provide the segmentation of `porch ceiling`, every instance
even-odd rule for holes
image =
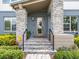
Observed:
[[[49,5],[51,0],[29,0],[31,1],[27,1],[18,3],[12,3],[11,5],[14,9],[25,8],[26,8],[28,12],[34,12],[44,10],[48,10]]]

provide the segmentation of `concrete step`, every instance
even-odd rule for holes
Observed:
[[[24,43],[30,43],[28,42],[33,43],[49,43],[49,41],[27,41]]]
[[[55,52],[53,50],[52,44],[49,42],[49,40],[45,38],[34,38],[36,39],[32,38],[24,42],[24,52],[29,53],[45,53],[46,54]]]
[[[40,47],[40,48],[29,47],[27,48],[23,48],[26,49],[33,49],[38,50],[45,49],[50,50],[54,48],[50,47],[52,48],[44,48]]]
[[[56,52],[56,50],[31,50],[25,49],[24,52],[31,54],[52,54]]]
[[[50,41],[47,39],[28,39],[30,40],[26,40],[26,42],[29,41],[33,41],[31,42],[36,41]]]
[[[27,44],[25,41],[24,45],[39,45],[37,46],[42,45],[52,45],[52,43],[44,43],[46,42],[42,43],[37,43],[31,42],[33,43],[28,42]]]
[[[25,49],[52,49],[52,46],[24,46]]]

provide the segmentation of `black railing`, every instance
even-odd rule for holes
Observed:
[[[49,29],[49,41],[52,42],[53,48],[54,51],[54,35],[51,29]]]
[[[24,43],[25,35],[27,31],[27,30],[26,28],[23,34],[22,44],[23,50],[24,52]],[[27,40],[27,37],[26,38]]]

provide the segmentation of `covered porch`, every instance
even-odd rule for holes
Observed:
[[[64,34],[63,29],[63,0],[32,0],[26,1],[26,0],[24,1],[16,2],[11,4],[11,5],[16,11],[16,15],[17,19],[16,24],[16,38],[18,43],[19,38],[22,40],[22,42],[21,40],[23,47],[23,51],[25,47],[23,46],[26,44],[23,44],[27,41],[26,38],[26,31],[30,31],[31,33],[31,40],[34,40],[35,37],[35,40],[37,36],[39,39],[39,41],[41,37],[43,41],[44,38],[47,38],[45,39],[49,41],[47,42],[50,42],[52,47],[52,51],[60,47],[64,47],[62,46],[68,47],[74,44],[73,39],[73,35],[68,34]],[[39,45],[40,46],[42,43]]]
[[[49,6],[51,2],[51,0],[30,0],[32,1],[27,1],[23,2],[19,3],[21,2],[12,4],[12,6],[15,10],[16,8],[16,14],[18,14],[19,13],[20,14],[22,12],[23,9],[23,12],[27,13],[23,15],[23,18],[25,15],[25,21],[24,19],[25,25],[24,23],[25,30],[26,28],[29,32],[30,30],[31,36],[32,37],[38,37],[39,36],[44,37],[48,37],[48,32],[49,28],[47,28],[51,25],[48,24],[50,20],[50,18],[48,21],[48,17],[49,19],[51,15],[50,14],[48,11],[49,10]],[[21,17],[22,18],[22,15],[17,18],[21,19],[19,18]],[[19,9],[20,6],[21,9]],[[17,11],[21,11],[21,12],[19,12]],[[18,22],[20,21],[19,19]],[[18,29],[20,28],[15,28]],[[22,20],[22,21],[23,21],[24,20]],[[21,22],[21,24],[22,24],[22,23]],[[17,25],[16,24],[16,26],[17,26]],[[24,30],[24,29],[23,28],[23,30]],[[18,12],[18,13],[17,13],[17,12]]]

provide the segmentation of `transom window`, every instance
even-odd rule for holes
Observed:
[[[2,0],[3,2],[3,4],[8,4],[12,2],[16,1],[18,0]]]
[[[3,4],[7,4],[11,1],[9,0],[2,0],[3,2]]]
[[[14,17],[5,17],[4,20],[5,27],[4,28],[6,32],[8,31],[9,32],[16,31],[16,18]]]
[[[65,16],[64,19],[64,31],[71,31],[69,32],[73,31],[77,31],[77,18],[78,20],[77,16]]]

